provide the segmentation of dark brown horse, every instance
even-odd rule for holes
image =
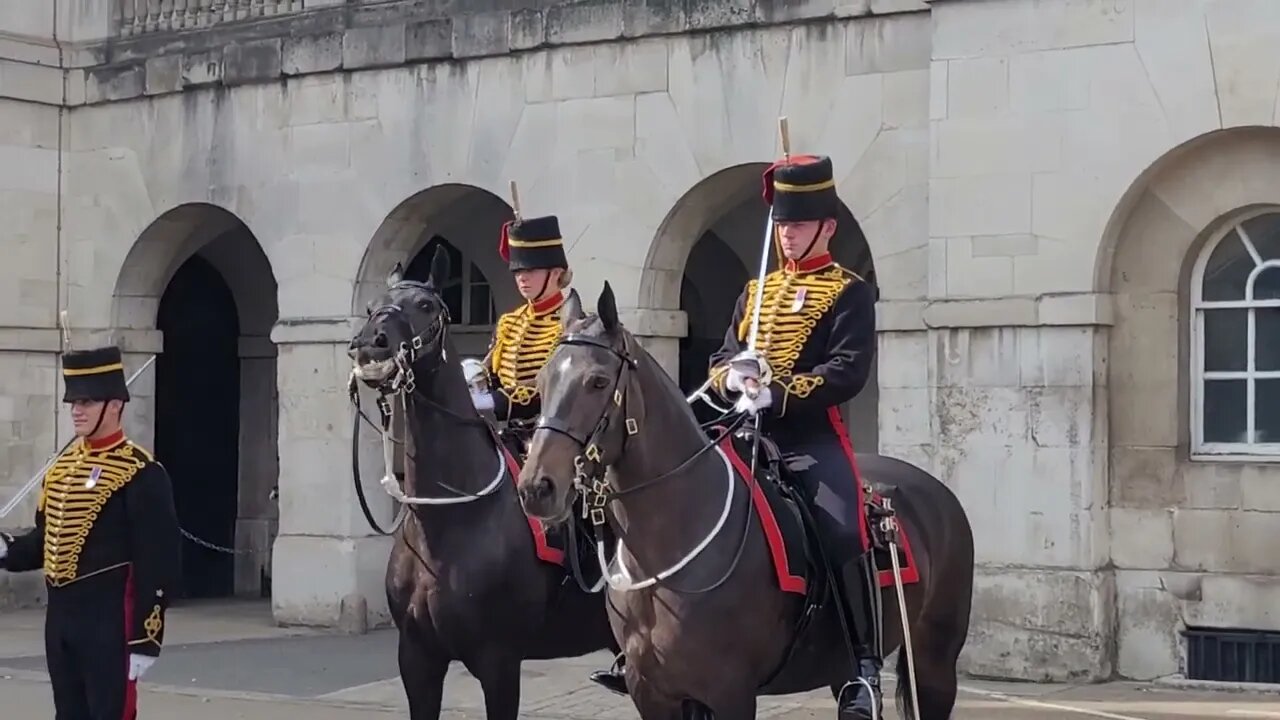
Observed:
[[[554,523],[565,520],[578,493],[609,500],[608,521],[626,544],[615,560],[626,572],[611,573],[608,605],[614,633],[625,651],[628,692],[645,720],[711,716],[721,720],[746,720],[756,715],[757,696],[790,694],[828,686],[835,692],[848,677],[849,657],[832,603],[823,604],[805,630],[797,623],[806,599],[781,590],[763,527],[754,517],[745,478],[737,485],[727,455],[713,447],[675,383],[618,321],[612,292],[606,283],[594,316],[585,316],[575,299],[563,310],[566,333],[539,377],[544,412],[520,478],[521,501],[529,515]],[[957,693],[956,660],[966,640],[973,582],[972,530],[956,497],[933,476],[901,460],[869,454],[858,457],[861,471],[880,495],[891,498],[912,546],[919,579],[905,588],[922,720],[945,720],[952,711]],[[903,643],[896,592],[891,586],[881,594],[885,655]],[[906,653],[898,654],[899,700],[905,718],[910,705]],[[603,484],[593,483],[594,467],[607,468]]]
[[[450,335],[447,308],[437,289],[448,274],[448,257],[441,248],[433,258],[431,278],[425,283],[403,280],[399,265],[389,274],[387,291],[371,305],[368,319],[349,344],[357,378],[405,407],[404,478],[401,501],[409,507],[407,518],[396,534],[386,573],[386,597],[399,634],[399,667],[413,720],[435,720],[440,714],[444,679],[450,662],[458,659],[481,684],[489,720],[514,720],[518,717],[521,660],[573,657],[616,645],[610,633],[602,595],[583,592],[562,567],[538,558],[535,529],[517,501],[513,472],[491,425],[474,409]]]

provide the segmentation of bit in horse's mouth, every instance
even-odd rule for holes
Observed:
[[[378,384],[386,381],[395,371],[394,359],[389,358],[382,361],[373,361],[355,364],[353,370],[354,375],[362,381],[372,384]]]

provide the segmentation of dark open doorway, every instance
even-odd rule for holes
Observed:
[[[732,318],[736,302],[749,278],[746,268],[730,248],[713,232],[708,231],[694,246],[687,261],[681,287],[681,308],[685,311],[688,324],[687,336],[680,340],[679,384],[686,395],[697,389],[708,377],[710,355],[720,348]],[[691,405],[695,413],[703,423],[718,417],[719,413],[702,401]]]
[[[193,256],[178,269],[161,299],[156,326],[163,334],[164,348],[156,363],[156,454],[172,478],[179,521],[183,529],[193,536],[222,547],[234,547],[238,502],[238,477],[240,385],[238,340],[240,333],[236,305],[231,291],[217,270],[200,256]],[[234,594],[234,556],[198,545],[184,538],[182,596],[189,598],[227,597]]]

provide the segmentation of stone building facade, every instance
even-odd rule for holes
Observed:
[[[333,624],[344,595],[366,595],[374,622],[386,619],[380,584],[389,544],[367,531],[347,469],[352,417],[343,389],[352,327],[391,266],[441,242],[456,254],[454,295],[466,352],[482,353],[493,316],[517,298],[495,249],[499,225],[510,217],[507,182],[518,181],[525,211],[560,215],[580,291],[590,300],[607,278],[625,309],[624,321],[674,373],[692,378],[757,256],[765,210],[758,198],[760,169],[779,153],[776,117],[788,116],[795,151],[831,154],[847,211],[836,254],[880,287],[877,383],[850,408],[857,443],[929,468],[958,493],[975,528],[979,566],[967,670],[1030,679],[1153,677],[1181,670],[1185,627],[1279,630],[1280,561],[1269,548],[1280,527],[1280,140],[1276,126],[1280,6],[1269,0],[699,0],[344,2],[340,0],[10,0],[0,12],[0,420],[0,489],[15,490],[68,435],[58,400],[59,310],[67,310],[76,347],[109,339],[125,346],[130,367],[163,353],[135,387],[133,433],[171,457],[187,530],[238,555],[188,548],[188,560],[220,581],[191,592],[269,594],[280,622]],[[0,592],[10,603],[39,600],[39,579],[0,576]]]

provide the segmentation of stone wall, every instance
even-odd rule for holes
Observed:
[[[1275,124],[1277,67],[1266,48],[1280,31],[1280,8],[1267,3],[1214,4],[1134,0],[1052,3],[996,0],[934,3],[930,217],[930,304],[921,315],[928,326],[972,326],[930,333],[931,381],[936,467],[955,481],[976,523],[982,569],[970,669],[986,674],[1049,678],[1124,676],[1146,678],[1177,672],[1182,663],[1180,628],[1199,623],[1222,627],[1273,627],[1259,611],[1275,596],[1271,555],[1244,540],[1271,534],[1265,487],[1280,478],[1268,465],[1191,462],[1186,459],[1187,367],[1184,282],[1196,243],[1227,214],[1256,202],[1275,202],[1274,147],[1244,141],[1206,143],[1196,155],[1189,140],[1226,127]],[[924,416],[900,423],[923,441]]]
[[[380,580],[388,546],[365,528],[346,473],[350,419],[343,388],[351,318],[394,261],[407,261],[427,230],[449,226],[439,198],[408,201],[429,187],[475,187],[494,200],[494,238],[457,238],[492,254],[501,202],[515,178],[525,212],[559,214],[581,294],[592,301],[606,278],[616,290],[628,324],[672,371],[684,320],[679,311],[679,267],[697,236],[673,233],[662,222],[694,186],[728,167],[768,161],[778,153],[777,108],[790,116],[794,151],[824,151],[836,160],[842,194],[865,230],[878,268],[884,256],[883,291],[891,297],[917,297],[924,288],[928,15],[916,13],[552,48],[456,62],[420,62],[338,74],[333,64],[248,83],[243,64],[283,70],[299,57],[279,41],[238,43],[197,64],[200,37],[175,48],[182,59],[176,82],[163,52],[129,72],[121,65],[89,71],[90,104],[70,109],[65,157],[63,257],[71,258],[67,304],[76,321],[91,328],[147,327],[168,275],[183,259],[241,221],[261,248],[277,288],[276,365],[279,388],[279,534],[271,562],[276,615],[282,622],[333,623],[342,597],[355,591],[367,596],[374,622],[386,620]],[[241,506],[246,537],[269,537],[274,519],[253,501]],[[357,36],[343,35],[344,64]],[[263,302],[241,293],[237,299],[255,307]],[[367,472],[371,493],[378,474]]]

